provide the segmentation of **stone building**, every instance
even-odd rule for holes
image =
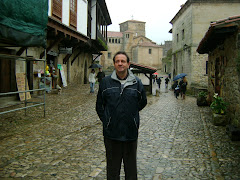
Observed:
[[[227,112],[230,120],[230,123],[240,128],[240,71],[240,15],[231,17],[224,19],[211,23],[209,28],[204,37],[200,43],[197,50],[201,54],[208,54],[208,91],[210,99],[212,99],[214,93],[218,93],[228,104],[228,108]]]
[[[163,66],[162,71],[166,73],[171,73],[171,62],[172,62],[170,58],[172,57],[167,57],[170,55],[172,48],[172,41],[165,41],[163,45],[163,53],[162,68]]]
[[[172,71],[173,77],[180,73],[187,73],[187,77],[189,85],[189,87],[196,88],[207,88],[207,73],[208,59],[207,55],[203,55],[196,52],[197,47],[207,29],[208,29],[210,22],[227,17],[239,14],[240,4],[240,0],[218,0],[220,1],[212,0],[188,0],[181,8],[178,12],[170,22],[172,24],[172,28],[170,31],[172,34]]]
[[[113,66],[112,61],[113,56],[117,51],[121,50],[126,52],[129,56],[131,60],[132,61],[136,63],[141,64],[148,66],[151,66],[158,69],[162,69],[162,64],[163,50],[162,46],[158,45],[154,42],[146,37],[145,36],[145,22],[133,20],[129,20],[120,24],[120,32],[113,32],[109,31],[108,34],[108,50],[107,52],[103,52],[103,54],[101,58],[101,63],[104,67],[106,69],[109,67]]]

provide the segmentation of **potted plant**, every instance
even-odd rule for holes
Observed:
[[[200,91],[197,98],[197,105],[200,106],[207,106],[208,105],[207,98],[207,92],[203,91]]]
[[[212,108],[213,114],[213,124],[216,125],[227,125],[228,123],[227,119],[225,113],[226,115],[227,104],[223,99],[222,97],[218,96],[217,92],[213,97],[214,99],[210,106],[211,110]]]

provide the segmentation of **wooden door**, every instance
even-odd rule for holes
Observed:
[[[13,59],[9,59],[0,57],[0,93],[4,93],[9,92],[16,91],[16,85],[15,68],[15,60]],[[8,49],[0,49],[0,54],[14,54],[14,52],[12,50]]]

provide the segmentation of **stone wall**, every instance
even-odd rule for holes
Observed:
[[[161,48],[157,47],[140,46],[139,45],[138,52],[138,63],[143,65],[150,66],[156,68],[160,70],[162,69],[162,53],[163,53]],[[149,49],[151,49],[152,53],[150,55],[149,53]]]
[[[236,67],[240,65],[236,63],[236,59],[238,58],[240,62],[240,56],[237,54],[240,52],[240,48],[236,49],[237,32],[236,34],[232,36],[225,41],[224,46],[221,46],[221,50],[220,48],[215,49],[209,56],[209,66],[208,71],[209,69],[208,82],[208,89],[210,97],[212,97],[216,91],[216,84],[215,80],[216,78],[215,69],[216,63],[216,59],[220,59],[220,60],[222,67],[220,70],[221,72],[219,76],[220,82],[220,95],[228,104],[228,110],[227,112],[232,124],[236,125],[236,126],[240,127],[240,92],[239,94],[240,86],[240,71],[239,73]]]

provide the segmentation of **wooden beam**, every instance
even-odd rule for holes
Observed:
[[[73,63],[76,59],[83,51],[81,48],[80,50],[77,54],[73,59],[71,62],[71,66]]]
[[[83,46],[83,43],[79,42],[81,43],[78,43],[74,48],[73,46],[72,54],[68,54],[64,57],[63,62],[63,64],[66,64],[69,59],[76,49],[78,49],[78,48]]]
[[[47,53],[53,48],[53,46],[61,42],[63,39],[62,37],[56,37],[55,41],[51,44],[50,45],[46,50],[46,54]],[[43,51],[40,55],[40,59],[44,58],[43,57],[45,52]]]
[[[23,52],[28,48],[26,47],[21,47],[16,54],[17,56],[21,56]]]

